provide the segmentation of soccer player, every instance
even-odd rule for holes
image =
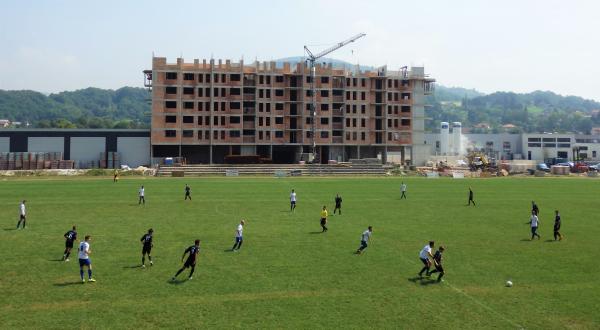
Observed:
[[[475,206],[476,206],[475,202],[473,197],[474,195],[472,190],[470,186],[469,189],[469,196],[468,205],[470,205],[472,201],[474,207]]]
[[[372,234],[372,226],[368,226],[368,229],[362,233],[361,238],[361,244],[359,248],[357,249],[356,254],[361,254],[363,250],[367,248],[368,246],[368,242]]]
[[[80,268],[80,275],[82,283],[85,283],[84,274],[84,266],[87,266],[88,270],[88,282],[96,282],[96,280],[92,278],[92,265],[89,256],[91,253],[90,245],[89,243],[91,240],[91,235],[86,235],[83,242],[80,242],[78,253],[79,262]]]
[[[113,175],[113,182],[118,182],[118,170],[115,169]]]
[[[290,196],[290,210],[292,213],[295,209],[296,207],[296,194],[294,189],[292,189]]]
[[[430,276],[431,274],[439,272],[438,279],[437,277],[437,282],[439,282],[443,281],[442,278],[443,277],[445,273],[442,264],[442,253],[444,252],[445,248],[442,246],[440,246],[433,256],[433,258],[435,269],[427,273],[427,276]]]
[[[153,230],[152,228],[148,230],[148,233],[143,235],[140,240],[143,245],[142,252],[142,263],[141,267],[145,269],[145,256],[148,255],[148,258],[152,267],[153,263],[151,255],[151,250],[153,246]]]
[[[539,215],[539,209],[537,205],[533,200],[532,202],[532,213],[536,213],[534,214]]]
[[[342,197],[338,195],[340,194],[338,193],[335,198],[335,206],[333,214],[335,214],[336,210],[339,210],[339,215],[341,215],[341,211]]]
[[[69,260],[69,257],[74,244],[74,242],[77,238],[76,226],[74,225],[71,230],[70,230],[64,234],[65,242],[65,248],[62,260],[66,262],[70,261]]]
[[[145,190],[143,185],[142,185],[138,192],[139,198],[139,200],[138,205],[143,203],[145,206]]]
[[[537,232],[538,227],[539,223],[540,222],[536,213],[534,212],[536,211],[532,211],[532,214],[530,218],[531,231],[532,237],[531,235],[531,240],[533,240],[536,235],[538,238],[538,240],[542,238],[540,236]]]
[[[554,231],[554,238],[555,242],[558,238],[559,241],[562,240],[563,236],[561,235],[559,231],[561,227],[561,217],[558,210],[555,210],[555,214]]]
[[[407,186],[403,181],[401,184],[401,198],[399,199],[405,199],[407,198],[406,195]]]
[[[322,228],[322,232],[324,232],[328,231],[328,228],[326,226],[327,222],[328,212],[325,205],[323,207],[320,213],[320,224]]]
[[[240,249],[242,245],[243,241],[243,226],[245,225],[245,221],[242,219],[240,223],[237,227],[235,233],[235,242],[231,250],[231,251],[235,251]]]
[[[418,274],[419,278],[420,276],[421,278],[424,271],[427,275],[430,269],[431,265],[431,263],[430,258],[434,258],[431,252],[434,246],[434,241],[430,241],[428,244],[423,247],[419,254],[419,257],[424,266]]]
[[[23,223],[23,227],[21,228],[25,229],[26,225],[26,208],[25,206],[26,200],[23,200],[21,204],[20,205],[20,216],[19,220],[17,224],[17,228],[18,230],[21,223],[21,222]]]
[[[190,199],[190,201],[192,200],[191,195],[191,188],[186,183],[185,188],[185,196],[184,200]]]
[[[183,261],[186,255],[186,254],[190,253],[183,267],[173,276],[171,280],[175,281],[176,277],[187,268],[191,267],[190,273],[188,279],[188,280],[192,280],[192,276],[194,272],[195,268],[197,255],[199,251],[200,245],[200,240],[196,239],[193,245],[189,247],[185,250],[181,260]]]

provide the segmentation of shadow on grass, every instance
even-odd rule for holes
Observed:
[[[527,242],[532,241],[532,240],[528,238],[524,238],[520,240],[523,242]]]
[[[11,228],[4,228],[4,231],[14,231],[18,229],[13,227]]]
[[[50,259],[47,261],[56,262],[61,262],[65,260],[61,259]]]
[[[74,285],[80,285],[84,284],[83,282],[79,281],[71,281],[73,282],[56,283],[52,285],[59,287],[64,287]]]
[[[175,285],[180,285],[185,283],[189,280],[187,279],[186,279],[178,280],[180,279],[172,280],[170,278],[167,282],[168,284]]]
[[[407,279],[411,282],[416,283],[417,283],[424,286],[434,284],[438,284],[437,280],[432,278],[423,277],[417,276]]]
[[[322,231],[311,231],[313,232],[309,232],[309,234],[320,234],[325,232]]]
[[[432,279],[424,279],[420,284],[424,286],[430,285],[433,284],[439,284],[440,282],[436,281],[438,280]]]
[[[226,249],[222,252],[234,252],[234,250],[230,249]]]
[[[552,242],[557,242],[557,240],[549,239],[547,240],[543,241],[547,243]]]
[[[141,265],[137,264],[136,265],[130,266],[123,266],[123,269],[129,269],[142,268]]]

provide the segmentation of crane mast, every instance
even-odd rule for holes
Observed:
[[[305,44],[304,49],[308,56],[309,67],[310,73],[311,109],[311,131],[312,153],[315,161],[319,162],[319,158],[316,152],[316,144],[315,140],[316,130],[316,100],[315,81],[316,71],[315,62],[320,58],[326,55],[331,53],[336,50],[343,47],[348,44],[355,41],[367,35],[364,33],[360,33],[344,41],[340,42],[329,48],[324,50],[319,53],[315,55],[310,51]]]

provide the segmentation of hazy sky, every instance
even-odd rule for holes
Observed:
[[[211,57],[238,60],[243,57],[247,62],[302,55],[305,43],[316,51],[364,31],[367,36],[333,53],[331,57],[355,63],[377,66],[386,65],[393,70],[405,65],[424,65],[427,72],[443,85],[475,88],[484,92],[548,90],[600,100],[600,1],[515,0],[365,1],[346,0],[342,1],[235,1],[51,1],[1,0],[0,5],[0,89],[31,89],[47,93],[88,87],[117,88],[127,85],[141,87],[143,82],[141,70],[151,68],[152,53],[173,62],[182,54],[186,61]]]

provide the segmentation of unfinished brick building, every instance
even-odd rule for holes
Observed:
[[[311,87],[309,67],[302,62],[298,63],[255,62],[251,65],[218,60],[196,60],[192,63],[186,63],[179,57],[176,63],[167,63],[166,58],[154,57],[151,71],[146,71],[146,86],[152,87],[152,128],[151,133],[152,157],[184,156],[189,163],[223,163],[229,155],[255,155],[272,159],[273,163],[293,163],[306,159],[316,145],[317,159],[324,163],[330,160],[345,161],[356,158],[385,158],[390,153],[395,153],[418,164],[421,152],[419,146],[424,143],[424,96],[432,91],[434,80],[425,76],[423,67],[419,67],[393,72],[382,69],[366,71],[333,68],[331,64],[317,65],[315,77],[316,103],[315,136],[312,140]]]

